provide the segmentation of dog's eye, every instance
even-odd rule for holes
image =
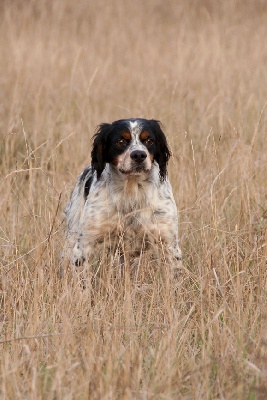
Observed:
[[[119,139],[116,143],[117,146],[121,147],[125,145],[127,143],[125,139]]]
[[[145,140],[145,144],[146,144],[150,146],[154,144],[154,141],[150,138],[149,138]]]

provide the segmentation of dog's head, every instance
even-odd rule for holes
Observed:
[[[116,121],[110,124],[106,123],[100,125],[96,133],[93,138],[92,161],[92,165],[97,174],[98,180],[105,167],[106,163],[110,163],[119,170],[122,174],[135,175],[148,174],[151,170],[154,161],[157,161],[159,168],[159,173],[161,181],[165,179],[167,172],[167,164],[171,154],[168,147],[165,135],[161,128],[160,122],[155,120],[137,119],[127,119]]]

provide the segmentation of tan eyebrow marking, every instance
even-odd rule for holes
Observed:
[[[146,131],[142,131],[140,135],[140,139],[142,140],[146,140],[149,136],[149,133]]]
[[[123,132],[121,135],[124,139],[129,140],[131,139],[131,134],[128,132]]]

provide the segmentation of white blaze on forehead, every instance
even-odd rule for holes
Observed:
[[[135,144],[140,143],[139,136],[142,130],[142,126],[140,122],[138,121],[130,121],[130,130],[132,135],[133,141]]]
[[[132,130],[138,125],[138,121],[132,121],[134,122],[130,121],[130,126]]]

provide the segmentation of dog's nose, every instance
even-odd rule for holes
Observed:
[[[130,157],[135,161],[138,163],[140,163],[144,161],[147,157],[147,155],[145,151],[139,150],[135,150],[130,153]]]

